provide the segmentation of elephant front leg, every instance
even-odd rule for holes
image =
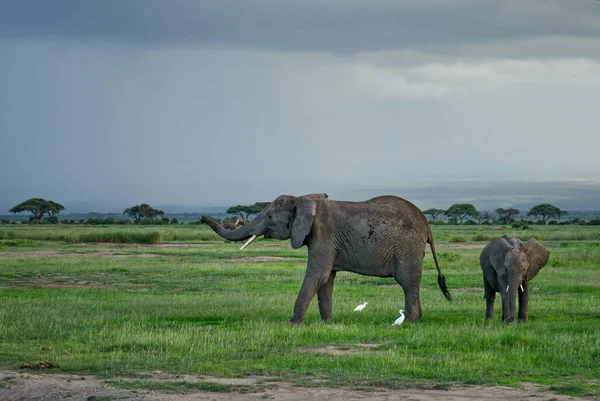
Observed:
[[[505,322],[510,313],[510,306],[509,295],[507,289],[508,284],[499,281],[499,285],[500,285],[499,291],[501,296],[502,304],[502,321]]]
[[[328,281],[319,289],[317,293],[319,305],[319,309],[322,321],[328,323],[331,321],[332,315],[332,297],[334,280],[336,275],[336,271],[332,271],[329,276]]]
[[[328,284],[331,276],[332,263],[323,263],[322,258],[311,257],[309,253],[309,258],[307,270],[298,296],[294,306],[294,314],[290,322],[292,324],[296,324],[298,325],[303,323],[306,311],[312,299],[316,293]],[[333,287],[333,280],[331,280],[331,291]],[[321,316],[323,317],[323,312],[320,308],[321,312]]]
[[[520,287],[518,292],[519,300],[518,320],[522,322],[528,322],[528,306],[529,286],[528,282],[524,280],[522,284],[522,291]]]
[[[486,319],[493,319],[494,313],[494,305],[495,301],[496,293],[495,289],[484,279],[484,297],[486,301]]]

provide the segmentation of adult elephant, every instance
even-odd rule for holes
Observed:
[[[529,281],[534,278],[549,259],[549,251],[533,238],[530,238],[525,245],[518,239],[505,236],[492,241],[485,247],[480,256],[480,263],[483,271],[484,287],[484,298],[486,302],[486,318],[492,319],[496,292],[500,292],[502,299],[502,323],[509,323],[515,319],[516,311],[516,300],[518,291],[519,304],[518,319],[522,321],[528,321],[528,309]]]
[[[291,239],[292,248],[308,247],[308,260],[306,273],[294,307],[294,313],[290,323],[302,324],[310,301],[317,293],[321,318],[325,322],[331,321],[332,309],[332,293],[335,276],[338,271],[349,271],[370,276],[393,277],[404,290],[406,316],[408,320],[417,321],[422,315],[419,290],[426,244],[430,244],[437,269],[439,286],[447,299],[451,298],[446,286],[445,278],[440,271],[429,223],[423,214],[416,206],[404,199],[393,196],[381,196],[362,202],[329,201],[327,194],[310,194],[300,197],[284,195],[278,197],[254,219],[242,227],[233,231],[227,230],[207,216],[201,217],[219,236],[232,241],[252,240],[258,236],[283,240]]]

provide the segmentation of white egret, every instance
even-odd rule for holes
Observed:
[[[364,302],[364,303],[357,306],[354,310],[354,312],[363,310],[365,308],[368,303],[369,302]]]
[[[404,314],[404,310],[400,309],[399,312],[402,315],[391,325],[396,326],[400,326],[404,320],[405,318]]]

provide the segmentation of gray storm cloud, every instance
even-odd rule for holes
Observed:
[[[4,2],[0,7],[0,150],[0,207],[12,206],[27,197],[48,197],[67,203],[84,199],[117,204],[138,203],[220,205],[271,199],[281,193],[325,192],[347,194],[354,188],[394,189],[409,185],[430,186],[468,178],[486,181],[600,177],[596,154],[600,116],[595,110],[600,98],[600,2],[592,1],[356,1],[135,1],[101,2],[76,0]]]

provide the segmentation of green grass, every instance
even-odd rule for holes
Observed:
[[[499,320],[501,308],[497,299],[495,321],[486,321],[478,248],[445,248],[443,238],[464,237],[468,244],[477,232],[461,228],[435,227],[434,232],[442,269],[454,301],[447,303],[438,287],[432,253],[426,253],[422,284],[423,319],[416,323],[405,322],[400,328],[390,326],[403,304],[403,292],[392,280],[340,272],[334,292],[333,324],[320,323],[316,298],[311,304],[303,327],[287,326],[305,270],[306,248],[295,250],[278,241],[260,240],[243,252],[238,252],[239,244],[197,240],[194,247],[154,248],[123,244],[114,246],[76,245],[56,238],[61,235],[81,236],[97,229],[89,227],[77,232],[59,227],[41,230],[48,239],[32,238],[30,232],[0,243],[0,369],[16,369],[27,361],[48,360],[60,364],[59,372],[93,372],[129,388],[145,387],[179,392],[205,390],[245,392],[249,388],[211,383],[155,382],[150,379],[120,382],[115,378],[158,370],[177,374],[188,373],[226,377],[265,375],[305,385],[315,376],[321,379],[317,385],[366,389],[411,386],[442,388],[457,384],[507,385],[516,386],[523,382],[537,383],[555,392],[580,396],[599,396],[600,358],[600,247],[597,240],[562,239],[564,227],[545,227],[538,233],[553,240],[542,241],[551,248],[550,262],[531,283],[530,323],[502,325]],[[351,351],[341,355],[304,351],[305,347],[337,346]],[[253,256],[277,256],[291,259],[275,262],[253,262],[247,259],[233,263],[232,259]],[[172,238],[171,228],[153,227],[141,232],[158,232],[161,238]],[[355,306],[368,299],[370,305],[360,313],[351,312]],[[32,257],[31,251],[54,251],[50,257]],[[585,232],[590,239],[598,236],[600,229]],[[105,230],[129,232],[130,227],[111,228]],[[367,349],[360,344],[376,344]],[[26,241],[6,245],[7,241]]]
[[[459,242],[477,243],[479,242],[483,243],[488,242],[505,234],[525,241],[533,236],[540,241],[600,241],[600,228],[593,226],[579,226],[575,225],[567,226],[548,226],[532,225],[526,230],[513,228],[510,226],[496,226],[491,229],[486,225],[441,226],[433,225],[434,239],[436,243]]]
[[[13,240],[48,241],[67,243],[127,243],[154,244],[162,242],[179,241],[187,242],[208,241],[224,242],[208,226],[202,225],[152,226],[114,226],[48,225],[37,226],[33,225],[0,225],[0,241]]]

